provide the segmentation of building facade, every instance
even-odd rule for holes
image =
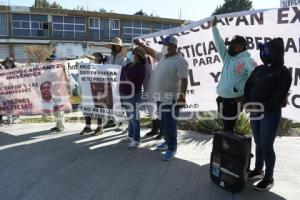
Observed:
[[[129,45],[134,37],[166,29],[177,27],[183,24],[184,20],[168,19],[164,18],[128,15],[113,13],[103,13],[97,12],[54,9],[5,6],[0,6],[0,60],[8,56],[14,57],[16,61],[21,62],[27,61],[27,56],[25,52],[25,47],[29,45],[35,45],[44,46],[55,50],[55,54],[59,57],[73,57],[80,56],[97,51],[101,51],[104,53],[110,53],[102,46],[106,43],[111,41],[113,37],[121,37],[125,45]]]

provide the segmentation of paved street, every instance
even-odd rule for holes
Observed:
[[[185,200],[202,199],[206,200],[229,199],[235,200],[252,199],[258,200],[299,199],[300,193],[300,178],[299,174],[300,164],[300,138],[277,138],[276,144],[277,160],[275,171],[275,186],[270,192],[256,192],[251,187],[251,183],[241,192],[234,195],[220,188],[211,182],[209,175],[209,159],[212,146],[212,136],[195,133],[187,133],[180,130],[179,137],[180,143],[176,159],[168,162],[162,161],[160,153],[154,150],[159,141],[144,140],[140,149],[134,150],[128,150],[126,144],[120,143],[120,139],[124,138],[125,134],[108,131],[101,136],[92,137],[88,136],[82,136],[78,135],[84,124],[67,124],[65,132],[60,134],[49,134],[48,130],[54,125],[49,123],[42,124],[23,124],[0,127],[0,200],[7,200],[53,200],[89,200],[124,199],[133,200],[137,199],[144,200]],[[148,130],[142,130],[144,134]]]

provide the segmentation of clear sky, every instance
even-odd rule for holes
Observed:
[[[56,2],[60,4],[65,8],[72,9],[76,8],[78,6],[83,6],[89,10],[96,10],[98,11],[101,7],[108,11],[112,11],[119,13],[129,14],[133,14],[137,11],[142,10],[148,14],[152,13],[156,16],[164,17],[169,18],[179,18],[179,11],[181,8],[181,18],[183,19],[196,21],[210,16],[217,6],[221,5],[225,0],[56,0]],[[273,8],[280,7],[280,0],[252,0],[254,9]],[[15,6],[30,6],[34,4],[34,0],[0,0],[0,4],[8,4]],[[47,0],[51,3],[55,1],[55,0]]]

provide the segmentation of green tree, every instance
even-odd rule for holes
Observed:
[[[143,12],[143,10],[139,10],[139,11],[133,14],[134,15],[147,16],[147,13]]]
[[[49,2],[46,0],[35,0],[34,5],[31,7],[42,8],[49,8],[50,6]]]
[[[63,9],[63,7],[59,4],[54,1],[51,5],[47,0],[35,0],[34,5],[31,7],[40,8],[50,8]]]
[[[50,8],[61,9],[63,9],[63,7],[59,4],[54,1],[50,6]]]
[[[217,7],[213,13],[213,15],[228,13],[241,11],[248,10],[252,9],[252,1],[248,0],[224,0],[225,2],[224,1],[223,5]]]

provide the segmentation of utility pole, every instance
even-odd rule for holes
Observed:
[[[179,19],[182,19],[182,8],[180,6],[179,11]]]

